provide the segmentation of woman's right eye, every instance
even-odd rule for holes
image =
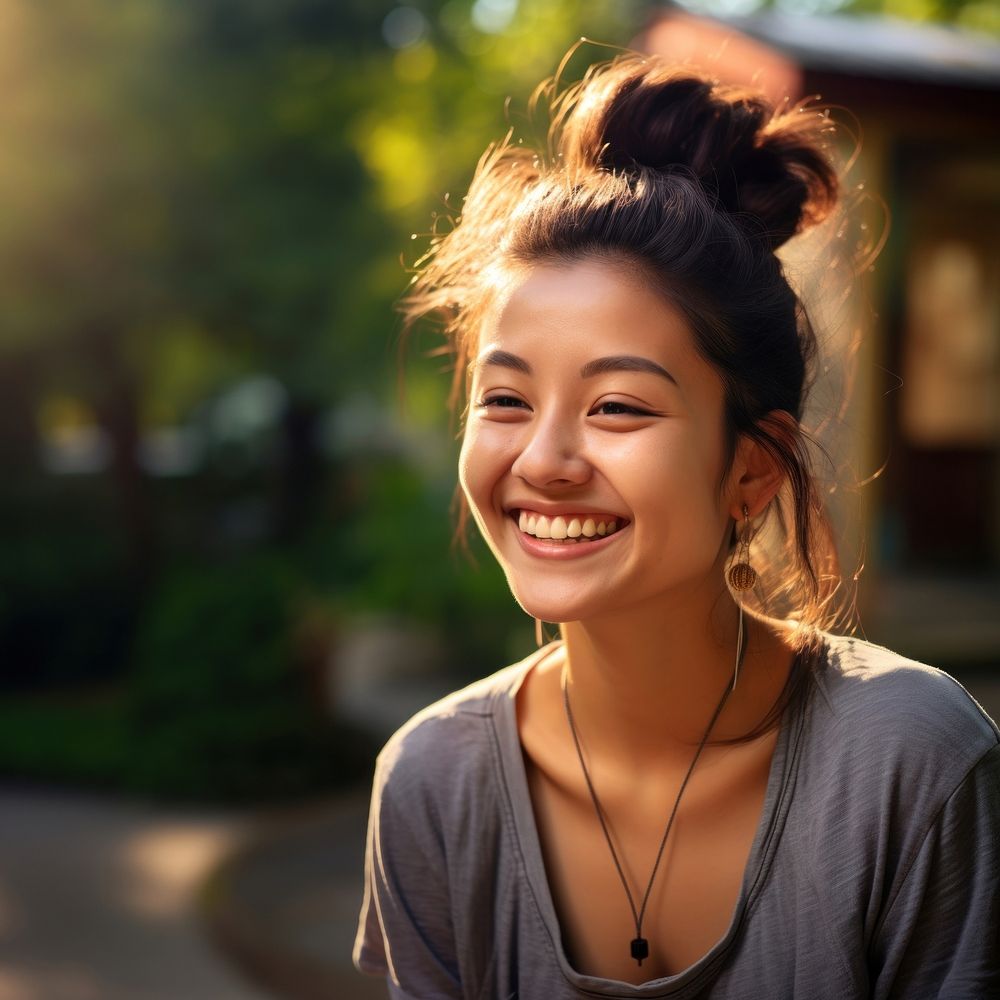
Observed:
[[[527,404],[519,398],[507,395],[494,395],[482,399],[479,404],[482,408],[514,408],[525,407]]]

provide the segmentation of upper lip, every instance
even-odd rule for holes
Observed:
[[[615,512],[609,508],[590,504],[571,502],[556,503],[537,500],[516,500],[504,505],[504,512],[509,515],[516,511],[525,510],[551,517],[570,514],[586,514],[612,516],[624,521],[629,519],[623,515]]]

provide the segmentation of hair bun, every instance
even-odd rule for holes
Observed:
[[[836,204],[838,186],[836,173],[826,151],[830,122],[819,110],[797,106],[777,115],[761,94],[742,88],[728,87],[650,60],[626,59],[599,68],[581,83],[564,120],[560,144],[564,162],[570,167],[581,166],[625,173],[641,168],[668,173],[681,168],[694,175],[711,198],[725,211],[758,219],[774,249],[803,228],[821,221]]]

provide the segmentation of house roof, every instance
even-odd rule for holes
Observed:
[[[725,18],[724,23],[789,55],[806,69],[989,89],[1000,89],[1000,41],[984,35],[945,26],[905,21],[888,17],[792,14],[769,10],[751,15]]]

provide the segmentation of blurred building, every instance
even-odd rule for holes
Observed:
[[[697,17],[670,5],[653,11],[639,45],[649,51],[707,66],[721,78],[760,85],[777,101],[819,95],[860,139],[859,160],[851,175],[864,179],[871,196],[865,212],[872,247],[887,238],[873,272],[857,287],[855,311],[866,331],[857,361],[853,401],[844,421],[851,468],[864,476],[885,469],[863,492],[863,534],[867,541],[860,594],[862,623],[867,637],[949,668],[1000,663],[1000,240],[1000,41],[947,28],[878,18],[792,15],[769,11],[724,22]]]

